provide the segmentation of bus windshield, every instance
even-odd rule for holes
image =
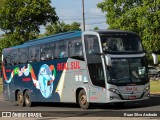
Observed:
[[[127,59],[112,59],[112,67],[109,68],[109,76],[108,80],[109,80],[108,82],[115,84],[123,84],[142,83],[146,82],[147,74],[146,70],[147,70],[144,62],[144,58],[129,58]]]
[[[139,37],[137,35],[131,34],[102,34],[100,35],[102,44],[103,51],[104,53],[109,52],[117,52],[115,53],[120,52],[120,53],[123,52],[142,52],[143,49],[142,48],[141,42]]]

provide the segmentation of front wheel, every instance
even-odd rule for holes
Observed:
[[[87,102],[87,96],[85,90],[84,89],[80,91],[78,96],[78,100],[79,104],[82,109],[88,109],[89,107],[89,102]]]
[[[24,99],[23,92],[20,91],[17,93],[17,97],[18,105],[22,107],[24,106]]]
[[[25,92],[24,99],[26,107],[31,107],[32,105],[30,93],[28,90]]]

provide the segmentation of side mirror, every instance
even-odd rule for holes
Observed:
[[[111,67],[112,65],[111,57],[109,55],[105,55],[106,63],[107,66]]]
[[[152,53],[153,60],[154,64],[158,64],[158,58],[156,54],[154,53]]]

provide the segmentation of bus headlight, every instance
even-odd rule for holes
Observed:
[[[109,88],[109,92],[110,91],[116,94],[120,94],[120,93],[117,89],[111,88]]]
[[[150,88],[148,85],[144,90],[144,92],[147,92]]]

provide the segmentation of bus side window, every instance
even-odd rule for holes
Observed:
[[[33,46],[29,47],[29,61],[31,62],[35,62],[40,60],[40,47],[38,46]]]
[[[43,44],[41,46],[40,55],[41,57],[40,58],[43,62],[43,60],[47,60],[47,55],[49,57],[48,53],[49,47],[49,45],[47,44]]]
[[[41,55],[41,59],[42,61],[45,60],[50,60],[56,58],[55,52],[56,48],[55,44],[53,43],[46,43],[48,44],[41,45],[41,52],[40,50]]]
[[[28,48],[21,48],[19,52],[20,52],[21,58],[20,56],[21,60],[20,58],[20,63],[24,64],[28,62]]]
[[[75,40],[73,40],[69,41],[69,56],[72,57],[77,56],[81,56],[82,58],[83,55],[82,42],[80,38],[75,38]]]
[[[11,58],[11,54],[9,53],[5,58],[4,60],[6,65],[7,66],[8,66],[12,65]]]
[[[17,58],[16,64],[21,64],[22,54],[20,50],[21,49],[16,49],[18,53],[17,55],[18,59]]]
[[[4,66],[8,66],[7,57],[7,55],[3,60],[3,64]]]
[[[82,48],[82,43],[80,42],[76,42],[74,45],[75,50],[74,53],[75,51],[74,55],[77,56],[82,56],[83,55]]]
[[[17,65],[19,61],[19,53],[18,49],[15,49],[12,51],[11,58],[12,65]]]
[[[90,54],[99,53],[100,51],[98,40],[98,38],[97,37],[92,35],[87,35],[89,36],[85,36],[85,38],[88,42],[85,43],[86,50],[86,54]]]
[[[68,49],[67,44],[68,46],[67,42],[68,43],[65,39],[64,41],[60,41],[59,44],[59,58],[69,57],[68,56]]]
[[[5,66],[9,66],[10,56],[9,58],[10,54],[8,51],[4,51],[3,56],[3,65]]]
[[[50,43],[49,53],[51,54],[51,59],[53,59],[57,58],[57,49],[55,48],[57,48],[55,43]]]

